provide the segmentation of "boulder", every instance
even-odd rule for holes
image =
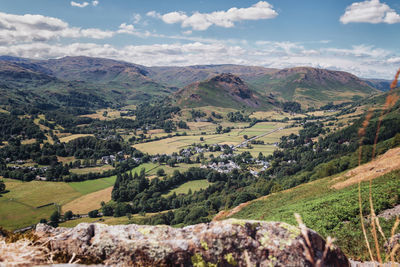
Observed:
[[[39,238],[38,242],[49,246],[50,250],[57,255],[62,255],[67,261],[70,256],[80,260],[79,263],[87,263],[124,266],[313,266],[306,255],[305,246],[306,242],[299,228],[282,222],[268,222],[230,219],[228,220],[194,225],[181,228],[166,226],[123,225],[111,226],[96,223],[92,224],[82,223],[74,228],[54,228],[44,224],[37,225],[35,233]],[[348,260],[338,247],[329,247],[324,258],[325,242],[315,231],[308,230],[308,237],[310,241],[315,262],[319,259],[323,259],[321,266],[350,266]]]

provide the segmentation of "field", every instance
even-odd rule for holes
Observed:
[[[114,119],[121,118],[121,112],[117,110],[111,109],[99,109],[101,110],[97,110],[96,113],[91,114],[81,115],[81,117],[86,117],[94,119],[105,120],[110,120]],[[134,119],[136,117],[129,117],[125,116],[124,118]],[[125,107],[128,109],[133,109],[129,106]],[[105,115],[107,116],[104,116]]]
[[[89,136],[94,136],[91,134],[74,134],[64,137],[60,138],[60,142],[68,143],[69,142],[78,138]]]
[[[6,187],[10,192],[2,195],[0,198],[0,225],[7,229],[16,229],[37,223],[42,218],[49,218],[52,212],[56,210],[56,206],[52,205],[42,208],[37,208],[35,207],[52,203],[57,203],[58,205],[62,205],[82,195],[66,183],[40,182],[41,181],[23,182],[7,179],[5,179]]]
[[[65,212],[69,210],[70,210],[75,214],[86,214],[92,210],[97,209],[98,209],[102,206],[99,204],[103,201],[106,203],[111,200],[111,193],[113,188],[112,186],[108,187],[108,188],[84,195],[68,203],[62,207],[62,211]]]
[[[168,192],[165,196],[168,196],[174,193],[179,194],[187,194],[191,188],[192,192],[198,191],[202,189],[206,189],[211,183],[204,179],[205,180],[199,180],[191,181],[187,182],[172,190]]]
[[[18,229],[36,223],[42,218],[49,218],[52,212],[56,211],[56,205],[51,205],[41,208],[36,207],[52,203],[63,206],[85,195],[108,188],[113,186],[116,177],[112,177],[102,179],[71,183],[57,182],[44,182],[40,181],[24,182],[8,179],[4,179],[7,188],[10,192],[3,194],[0,198],[0,225],[7,229]],[[87,203],[83,204],[92,207],[99,204],[101,200],[93,198],[96,202]]]
[[[105,171],[114,169],[114,167],[110,165],[103,165],[105,166],[94,167],[84,168],[70,169],[70,172],[78,174],[86,174],[91,172],[94,173],[101,173]]]
[[[89,180],[81,182],[76,182],[68,183],[68,185],[78,192],[84,195],[104,189],[114,185],[116,178],[116,176],[110,176],[112,177],[98,179],[94,180]]]

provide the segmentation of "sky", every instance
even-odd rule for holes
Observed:
[[[346,71],[365,78],[378,78],[391,79],[400,65],[400,0],[270,0],[264,1],[252,0],[201,0],[197,1],[179,0],[32,0],[0,0],[0,55],[7,55],[39,59],[58,58],[66,56],[81,56],[100,57],[126,61],[147,66],[182,66],[204,64],[237,64],[281,68],[304,66]]]

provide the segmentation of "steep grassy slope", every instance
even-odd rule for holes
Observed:
[[[330,177],[301,185],[295,188],[273,194],[261,200],[256,201],[245,207],[239,212],[233,215],[233,217],[251,219],[273,221],[283,221],[293,224],[297,224],[293,213],[299,213],[302,217],[306,225],[326,237],[329,235],[337,238],[336,244],[350,257],[354,259],[368,259],[368,253],[363,239],[360,221],[358,205],[358,186],[354,185],[338,190],[331,187],[337,182],[334,178]],[[373,180],[372,193],[375,207],[375,211],[378,213],[400,203],[399,199],[400,189],[399,171],[395,171]],[[364,182],[361,187],[362,193],[364,215],[369,214],[369,206],[367,201],[369,193],[369,182]],[[390,236],[390,230],[393,223],[393,219],[388,221],[381,219],[381,223],[387,236]],[[381,244],[383,248],[383,240]]]
[[[267,109],[271,108],[274,102],[273,99],[262,97],[257,93],[249,89],[249,87],[239,77],[232,74],[220,74],[206,81],[192,84],[177,92],[175,96],[177,100],[177,104],[183,107],[191,107],[212,106],[228,108],[234,108],[239,109],[243,108],[248,109]]]

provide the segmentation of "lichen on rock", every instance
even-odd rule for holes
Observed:
[[[304,249],[301,244],[304,240],[298,227],[278,222],[267,222],[231,219],[224,221],[220,221],[189,226],[182,228],[174,228],[166,226],[151,226],[127,225],[109,226],[102,224],[91,224],[83,223],[71,229],[67,228],[54,228],[40,223],[36,228],[35,234],[39,237],[39,242],[49,244],[52,251],[74,255],[78,258],[89,257],[106,265],[131,266],[246,266],[250,265],[255,266],[311,266],[304,254]],[[329,250],[322,266],[349,266],[349,262],[346,257],[339,249]],[[321,258],[325,247],[325,242],[315,231],[309,230],[308,234],[311,241],[315,257]]]

